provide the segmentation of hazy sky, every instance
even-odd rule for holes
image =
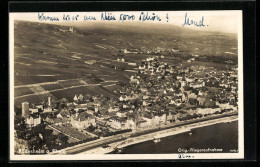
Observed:
[[[171,24],[186,28],[201,30],[211,31],[215,31],[231,33],[238,33],[242,26],[242,11],[235,10],[231,11],[165,11],[161,12],[155,11],[149,11],[148,14],[150,17],[154,16],[158,16],[161,21],[157,19],[154,21],[139,21],[140,16],[145,16],[148,13],[144,11],[144,14],[142,15],[141,14],[142,11],[134,12],[106,12],[107,15],[113,16],[117,19],[108,21],[106,20],[101,20],[101,12],[68,12],[46,13],[10,13],[10,20],[14,19],[15,20],[23,20],[41,22],[59,24],[73,24],[77,23],[84,24],[90,22],[114,22],[112,23],[120,22],[120,15],[123,14],[131,16],[134,15],[135,19],[133,20],[126,20],[122,22],[129,23],[138,23],[138,22],[142,24],[147,23],[152,23]],[[203,22],[205,26],[201,27],[198,27],[194,25],[186,25],[183,27],[185,20],[185,14],[186,16],[186,22],[189,17],[190,22],[192,20],[198,22],[202,21],[203,16]],[[54,17],[59,18],[59,22],[55,21],[46,21],[39,20],[38,14],[45,16]],[[91,20],[84,21],[84,16],[89,17],[95,17],[96,19],[95,21]],[[70,15],[70,21],[64,21],[63,18],[64,15]],[[77,16],[75,15],[80,15],[77,17],[77,21],[72,21],[72,16]]]

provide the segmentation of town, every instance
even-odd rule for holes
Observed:
[[[119,134],[141,132],[150,129],[155,129],[159,130],[161,126],[173,125],[179,122],[183,122],[194,119],[199,119],[225,113],[237,113],[238,107],[238,90],[237,65],[227,70],[219,70],[215,68],[201,65],[190,65],[191,62],[196,60],[199,55],[194,55],[190,58],[177,65],[169,65],[162,54],[145,58],[138,62],[126,62],[134,66],[135,74],[130,77],[130,82],[123,83],[119,82],[115,83],[121,87],[115,92],[121,95],[117,100],[101,94],[94,96],[87,94],[75,94],[72,102],[65,98],[57,99],[48,96],[48,101],[37,104],[31,104],[29,101],[21,102],[21,111],[15,111],[15,132],[16,144],[15,149],[18,154],[21,149],[35,150],[40,149],[46,150],[53,149],[62,149],[71,146]],[[118,56],[116,61],[124,62],[126,61],[123,56]],[[130,53],[126,49],[121,51],[123,53]],[[145,50],[146,54],[152,53],[150,50]],[[174,48],[171,52],[177,52]]]

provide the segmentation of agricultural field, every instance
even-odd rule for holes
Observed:
[[[29,95],[31,96],[27,96],[20,98],[15,98],[15,99],[14,101],[16,106],[21,107],[21,103],[24,102],[28,102],[31,104],[29,105],[34,104],[38,104],[42,102],[43,102],[44,98],[43,100],[43,95]]]
[[[40,86],[31,86],[30,88],[33,92],[37,94],[38,93],[44,92],[45,90]]]
[[[15,88],[14,93],[14,95],[15,97],[29,94],[33,94],[34,93],[30,88],[26,87],[22,87],[18,88]]]
[[[92,78],[87,77],[83,77],[83,79],[86,83],[91,84],[101,84],[99,83],[103,82],[103,80],[99,78],[95,77],[90,77]]]
[[[207,56],[216,56],[215,60],[222,60],[223,57],[230,58],[236,62],[237,52],[237,36],[233,34],[210,32],[194,31],[177,27],[172,25],[161,25],[151,26],[149,23],[139,26],[128,24],[107,24],[95,23],[88,25],[74,26],[75,33],[59,31],[60,29],[69,30],[69,26],[21,21],[15,21],[14,28],[14,85],[20,87],[15,88],[15,104],[19,106],[21,102],[26,101],[30,103],[39,103],[51,96],[55,99],[59,99],[64,97],[71,101],[75,94],[103,95],[115,99],[120,96],[114,90],[118,91],[121,87],[112,83],[120,82],[129,83],[129,78],[137,72],[136,68],[140,65],[141,60],[151,57],[163,55],[166,62],[170,65],[174,65],[182,63],[195,54],[201,56],[206,56],[205,60],[194,61],[188,65],[213,65],[219,69],[228,67],[228,65],[214,62],[210,62],[213,58],[207,59]],[[160,53],[147,53],[143,52],[135,53],[126,53],[123,55],[126,62],[116,61],[120,51],[124,49],[138,51],[145,49],[151,50],[156,48],[162,48],[166,50],[170,50],[174,49],[175,53],[169,53],[165,50]],[[127,64],[136,62],[137,66]],[[32,93],[38,93],[37,95]]]
[[[78,80],[70,80],[66,81],[59,81],[59,84],[63,87],[69,87],[83,85],[85,84],[83,83]]]
[[[101,86],[105,87],[111,85],[113,85],[117,82],[103,82],[102,81]]]
[[[66,98],[71,101],[73,101],[73,98],[75,94],[71,93],[68,89],[64,90],[59,90],[51,92],[52,95],[58,99],[65,98]]]
[[[51,93],[55,98],[59,99],[63,98],[67,98],[69,101],[73,101],[74,96],[77,95],[77,96],[81,94],[84,95],[88,95],[92,96],[101,95],[101,94],[107,97],[118,99],[119,96],[113,92],[101,86],[81,86],[79,87],[66,89],[62,90],[52,91]]]
[[[64,88],[59,84],[47,84],[45,85],[41,85],[42,88],[48,91],[53,90],[60,89]]]

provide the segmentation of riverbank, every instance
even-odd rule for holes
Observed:
[[[220,118],[208,120],[206,121],[189,124],[177,127],[175,127],[150,133],[135,137],[131,137],[124,140],[123,140],[109,144],[106,148],[100,147],[88,150],[84,152],[78,153],[81,154],[105,154],[113,152],[116,149],[121,149],[128,146],[133,145],[151,140],[154,140],[154,138],[162,138],[179,134],[191,131],[193,129],[199,128],[201,127],[208,126],[221,123],[233,122],[238,120],[238,115],[232,115],[234,116]]]
[[[145,129],[138,129],[132,132],[129,132],[112,136],[104,137],[100,137],[100,139],[84,143],[79,144],[69,147],[66,148],[62,150],[60,150],[66,154],[78,154],[86,152],[89,150],[91,150],[99,148],[103,146],[108,146],[109,144],[111,145],[118,142],[137,137],[140,137],[144,135],[155,133],[157,133],[164,130],[171,129],[179,127],[185,127],[192,124],[206,122],[211,120],[215,120],[228,117],[236,116],[239,114],[236,112],[230,112],[226,113],[213,115],[208,115],[210,116],[200,118],[192,119],[185,121],[177,121],[173,123],[163,124],[159,124],[161,125],[157,127],[153,127]],[[101,151],[96,151],[99,153],[97,154],[102,154],[110,151],[108,150],[113,148],[106,147],[106,149],[101,149]],[[54,154],[56,155],[60,153],[58,153],[52,152],[49,154]]]

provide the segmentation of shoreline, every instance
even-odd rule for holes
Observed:
[[[154,139],[154,137],[158,138],[162,138],[175,135],[184,133],[189,132],[193,129],[199,128],[216,124],[223,123],[229,123],[234,121],[238,121],[238,115],[232,115],[234,116],[219,118],[190,124],[179,127],[175,127],[168,129],[166,129],[150,133],[135,137],[132,137],[127,139],[112,143],[108,145],[110,147],[106,148],[99,147],[92,149],[79,153],[77,154],[108,154],[112,152],[117,148],[121,149],[128,146],[137,144],[152,140]]]

